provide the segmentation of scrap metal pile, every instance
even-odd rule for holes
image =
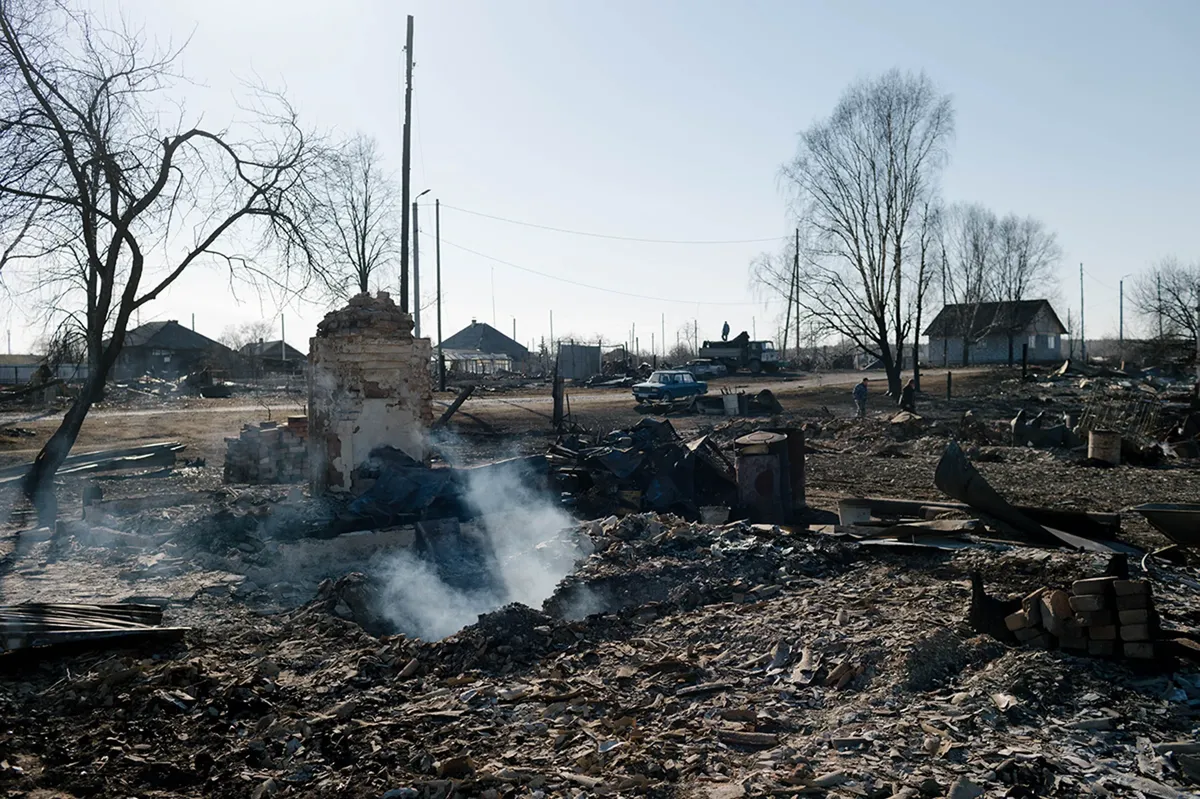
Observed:
[[[733,464],[705,435],[683,442],[668,421],[645,418],[628,431],[615,431],[603,437],[576,435],[561,440],[551,448],[548,459],[558,481],[558,488],[572,497],[578,511],[587,517],[605,514],[613,510],[634,511],[643,509],[675,512],[697,519],[701,505],[731,505],[735,503],[737,483]]]

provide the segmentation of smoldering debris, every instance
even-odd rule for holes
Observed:
[[[402,551],[385,560],[377,573],[381,586],[377,611],[392,623],[394,630],[429,640],[441,639],[471,623],[482,614],[514,602],[539,608],[576,564],[591,553],[591,542],[578,532],[578,524],[518,468],[483,468],[457,470],[463,499],[476,521],[467,527],[456,522],[420,525],[417,552]]]

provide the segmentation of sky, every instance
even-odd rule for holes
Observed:
[[[338,4],[313,0],[90,0],[103,15],[122,15],[160,43],[188,41],[181,67],[194,82],[177,90],[189,113],[217,128],[235,112],[242,81],[250,77],[284,89],[308,126],[338,134],[365,133],[376,138],[391,170],[400,168],[405,15],[415,16],[412,189],[422,192],[420,258],[424,301],[434,299],[433,199],[441,201],[443,332],[447,337],[474,319],[491,323],[528,346],[553,335],[613,343],[635,335],[643,349],[675,344],[680,327],[696,324],[702,337],[717,337],[722,324],[774,338],[784,307],[763,301],[750,282],[749,263],[793,229],[778,169],[795,155],[799,131],[828,115],[849,83],[890,69],[923,70],[955,103],[956,133],[941,181],[945,198],[1040,218],[1057,234],[1063,251],[1057,309],[1078,318],[1081,263],[1088,338],[1117,335],[1119,287],[1165,255],[1200,259],[1194,227],[1200,212],[1200,155],[1193,142],[1200,120],[1199,4],[1193,1],[1036,3],[754,1],[734,4],[701,0],[608,0],[590,3],[555,0],[341,0]],[[220,272],[192,269],[141,313],[141,321],[176,319],[215,339],[227,326],[283,316],[288,342],[303,350],[329,302],[317,296],[282,307],[243,290],[233,299]],[[29,350],[41,332],[12,300],[1,304],[15,351]],[[582,236],[535,226],[638,239],[711,243],[674,244]],[[437,337],[433,307],[422,312],[422,334]],[[1126,307],[1126,335],[1138,324]]]

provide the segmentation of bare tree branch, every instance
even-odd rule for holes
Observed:
[[[912,294],[905,287],[920,267],[919,247],[909,228],[924,204],[936,195],[936,177],[946,159],[946,146],[953,133],[953,111],[949,97],[940,93],[927,77],[893,70],[879,77],[853,84],[843,95],[830,118],[817,123],[802,133],[798,156],[781,170],[783,179],[792,192],[795,213],[810,233],[799,306],[825,329],[853,342],[861,351],[883,361],[891,391],[899,392],[903,343],[912,330]],[[777,278],[769,283],[778,291],[780,283]]]
[[[174,66],[182,49],[157,52],[146,47],[140,31],[97,26],[91,12],[58,1],[0,0],[0,253],[0,270],[21,269],[59,317],[80,319],[90,372],[83,391],[37,458],[25,489],[45,510],[54,473],[68,453],[92,404],[98,399],[121,350],[132,312],[160,296],[189,268],[198,263],[225,260],[217,248],[233,237],[258,243],[240,256],[239,278],[253,282],[266,275],[284,286],[294,274],[304,283],[320,271],[309,230],[317,199],[308,184],[322,163],[322,148],[298,126],[295,112],[280,94],[262,89],[255,94],[254,124],[237,133],[191,125],[165,131],[156,107],[180,80]],[[146,253],[161,246],[166,257],[148,262]]]

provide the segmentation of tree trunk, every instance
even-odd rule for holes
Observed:
[[[891,347],[885,342],[881,349],[881,360],[883,364],[888,383],[888,395],[894,397],[898,397],[901,389],[901,368],[898,360],[892,358],[892,354]]]
[[[54,481],[57,472],[75,444],[84,421],[92,405],[102,397],[108,368],[94,368],[89,370],[89,375],[77,400],[66,413],[60,426],[42,448],[24,479],[22,486],[24,496],[36,507],[39,526],[53,527],[57,517],[57,504]]]
[[[918,391],[920,390],[920,373],[919,352],[920,344],[919,339],[915,339],[912,346],[913,370],[913,377],[915,389]]]
[[[970,343],[968,339],[964,337],[962,344],[962,366],[965,367],[969,365],[969,351]]]

